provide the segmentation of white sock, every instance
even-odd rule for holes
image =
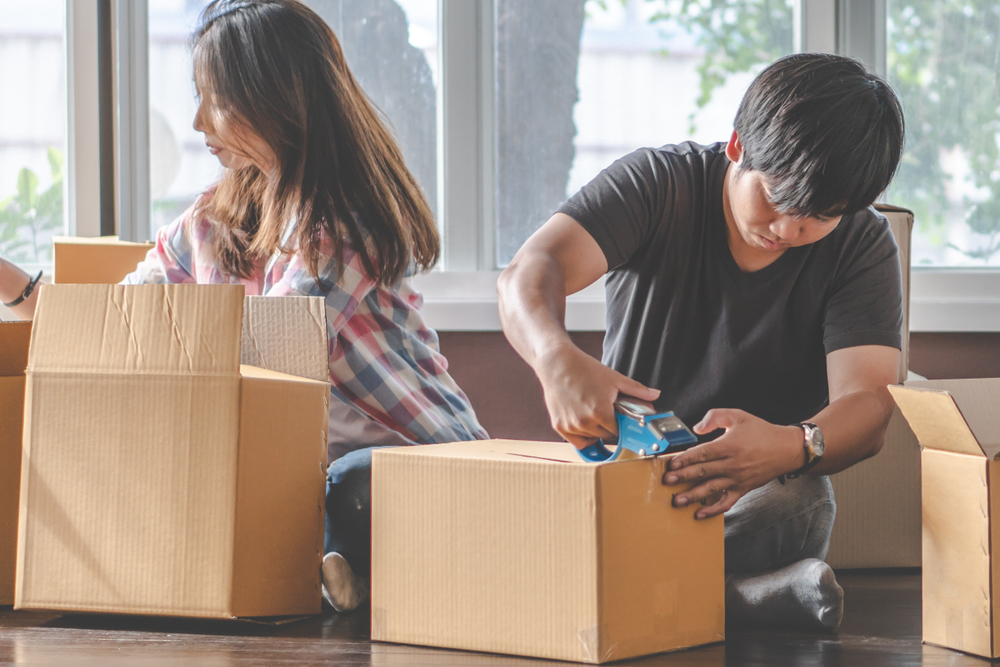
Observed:
[[[324,599],[339,612],[345,612],[353,610],[368,600],[369,596],[369,584],[366,578],[356,575],[344,557],[335,551],[325,555],[321,567],[323,585],[322,590]]]
[[[843,614],[843,590],[839,585],[831,568],[822,560],[812,558],[802,560],[780,569],[762,574],[728,576],[726,580],[726,600],[727,618],[731,620],[776,626],[835,630],[839,627]]]

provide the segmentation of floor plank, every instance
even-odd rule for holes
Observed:
[[[328,665],[366,665],[416,667],[447,665],[473,665],[481,667],[513,667],[568,664],[502,656],[370,642],[367,609],[343,616],[330,613],[277,627],[225,622],[118,616],[90,616],[14,611],[0,609],[0,665],[32,665],[36,667],[172,667],[179,664],[209,667],[264,667]],[[871,665],[905,666],[916,665],[960,667],[989,664],[979,658],[920,643],[920,573],[907,572],[839,573],[839,579],[845,590],[845,618],[837,634],[802,634],[730,630],[726,643],[614,664],[650,667],[681,665],[700,666],[817,665],[864,667]]]

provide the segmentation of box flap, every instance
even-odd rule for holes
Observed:
[[[320,297],[282,297],[248,296],[244,301],[241,363],[252,366],[329,383],[330,379],[328,333],[324,299]]]
[[[983,457],[985,453],[951,394],[945,391],[928,388],[911,387],[908,382],[906,387],[896,386],[889,386],[889,390],[922,447]]]
[[[0,322],[0,377],[12,377],[23,376],[27,365],[28,353],[32,322]]]
[[[145,258],[149,250],[155,246],[151,243],[135,243],[122,241],[113,236],[91,238],[79,237],[55,237],[54,242],[53,262],[54,266],[54,282],[58,284],[116,284],[135,269],[136,265]]]
[[[40,289],[28,366],[29,372],[67,372],[237,376],[239,371],[241,313],[244,289],[242,285],[43,285]]]

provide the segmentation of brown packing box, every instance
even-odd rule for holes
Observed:
[[[667,456],[594,465],[580,461],[571,444],[494,440],[380,450],[373,453],[373,488],[371,638],[375,640],[595,663],[601,663],[725,640],[723,518],[695,522],[692,509],[674,509],[671,504],[673,490],[660,484]]]
[[[919,447],[911,430],[897,408],[890,419],[882,448],[879,454],[830,477],[837,501],[837,512],[826,560],[833,568],[920,567],[920,476]],[[898,381],[903,383],[907,379],[908,362],[910,271],[910,238],[914,220],[913,213],[906,209],[885,205],[876,205],[879,212],[886,216],[899,249],[903,291],[903,336]]]
[[[155,246],[151,243],[134,243],[122,241],[113,236],[92,238],[78,237],[55,237],[53,244],[54,282],[58,284],[117,284],[128,274],[133,271],[138,263],[144,259],[149,249]]]
[[[0,605],[11,605],[14,601],[14,591],[19,487],[20,480],[22,427],[25,378],[24,373],[27,363],[31,322],[2,322],[0,326]]]
[[[897,404],[921,445],[923,641],[990,658],[1000,657],[1000,539],[1000,461],[996,461],[1000,448],[1000,378],[907,382],[905,387],[889,387]]]
[[[326,330],[321,299],[248,299],[245,314],[242,286],[165,286],[43,285],[28,359],[15,607],[22,608],[227,618],[310,614],[320,612],[320,566],[329,390],[327,370],[308,366],[317,346],[326,354]],[[282,357],[268,352],[282,344],[268,333],[284,329],[269,325],[277,315],[289,316],[288,326],[303,333],[297,340],[310,354]],[[278,366],[266,369],[241,364],[241,325],[246,318],[258,360]],[[281,365],[300,366],[301,377],[282,373]]]

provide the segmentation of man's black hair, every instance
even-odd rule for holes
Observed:
[[[743,98],[735,119],[735,129],[743,148],[742,169],[759,171],[764,177],[772,203],[781,213],[805,217],[829,217],[857,212],[872,204],[890,183],[900,161],[903,146],[904,122],[900,101],[887,83],[854,59],[826,54],[798,54],[779,59],[758,75]]]

